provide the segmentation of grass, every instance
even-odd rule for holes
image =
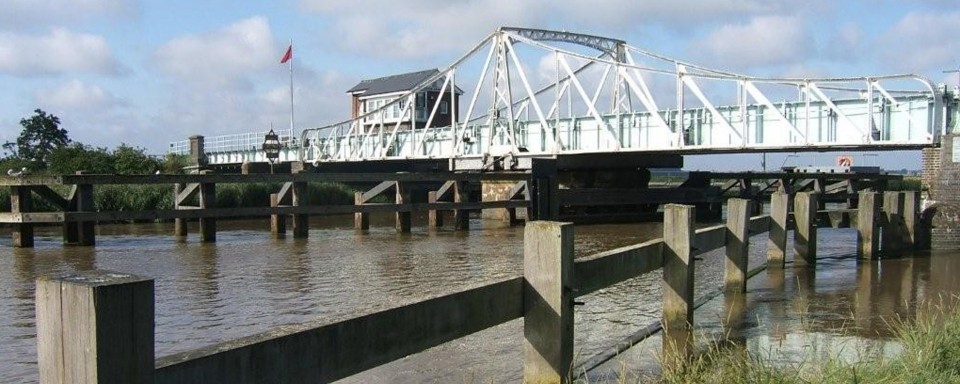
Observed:
[[[893,319],[888,323],[895,330],[896,338],[903,348],[901,354],[886,358],[875,353],[861,353],[859,360],[851,361],[835,355],[826,358],[810,357],[798,363],[780,363],[755,352],[748,352],[741,346],[725,342],[712,342],[706,350],[698,353],[685,365],[673,367],[665,367],[662,375],[652,381],[668,384],[707,383],[824,383],[960,383],[960,314],[955,310],[960,299],[955,296],[922,305],[916,320]]]

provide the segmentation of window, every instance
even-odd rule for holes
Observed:
[[[426,104],[426,100],[425,93],[418,93],[416,96],[416,108],[424,108]]]
[[[442,101],[440,105],[440,113],[443,114],[448,114],[448,105],[447,101]]]

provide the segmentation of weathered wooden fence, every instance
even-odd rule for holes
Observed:
[[[37,320],[39,366],[42,383],[309,383],[333,381],[517,318],[524,318],[524,380],[531,383],[571,381],[573,362],[573,299],[611,285],[661,268],[663,272],[663,328],[673,336],[663,339],[666,356],[685,356],[693,346],[691,330],[694,316],[694,257],[714,249],[726,249],[724,289],[742,296],[746,289],[750,236],[769,231],[768,268],[783,268],[786,255],[789,198],[775,194],[771,201],[771,214],[751,217],[750,200],[730,199],[726,224],[694,229],[694,207],[668,204],[665,211],[664,238],[574,259],[574,226],[568,223],[533,221],[525,224],[523,277],[518,277],[331,324],[306,324],[279,327],[271,331],[191,351],[154,359],[154,296],[152,279],[111,272],[98,272],[37,280]],[[872,258],[907,247],[916,217],[902,202],[915,206],[916,194],[886,193],[883,212],[878,209],[879,196],[872,192],[860,192],[858,233],[860,257]],[[798,193],[793,204],[795,265],[816,263],[816,193]],[[875,247],[880,227],[882,234],[884,249]]]

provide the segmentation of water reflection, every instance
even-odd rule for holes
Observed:
[[[194,232],[183,242],[172,236],[173,224],[99,226],[97,247],[62,247],[58,229],[40,229],[35,249],[13,249],[8,242],[0,244],[0,311],[0,382],[33,382],[37,381],[33,306],[34,280],[38,275],[107,268],[152,277],[156,280],[157,354],[162,356],[260,332],[276,326],[319,319],[332,322],[521,274],[522,227],[502,227],[472,221],[470,231],[430,230],[415,224],[412,234],[396,234],[391,216],[372,217],[371,230],[359,234],[352,228],[352,216],[312,222],[309,239],[272,239],[267,220],[221,222],[217,244],[200,244]],[[960,291],[960,260],[956,253],[877,261],[858,262],[854,257],[855,231],[830,228],[819,233],[821,260],[814,266],[764,272],[749,281],[747,296],[722,296],[696,311],[695,341],[702,342],[701,334],[727,338],[750,351],[779,351],[788,360],[805,354],[814,347],[829,350],[831,346],[863,340],[839,335],[851,332],[865,338],[886,340],[891,337],[886,321],[894,317],[913,318],[919,302]],[[357,375],[343,382],[516,381],[522,376],[522,323],[519,319]],[[578,360],[586,360],[660,317],[662,295],[659,272],[652,272],[580,298],[585,304],[575,310],[575,349]],[[658,237],[662,230],[659,224],[577,226],[575,234],[577,257]],[[657,336],[605,366],[607,372],[644,371],[654,365],[662,342]],[[710,252],[697,262],[695,291],[699,297],[722,282],[723,253]],[[750,248],[750,266],[760,265],[766,258],[765,246]],[[895,352],[895,346],[872,344],[862,349],[878,353]],[[753,237],[753,244],[765,244],[764,237]]]

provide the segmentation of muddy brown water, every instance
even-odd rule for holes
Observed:
[[[156,294],[156,354],[163,356],[265,331],[280,325],[320,319],[333,322],[522,274],[522,227],[508,227],[473,219],[470,231],[427,231],[419,217],[411,234],[395,234],[390,218],[374,216],[371,231],[361,234],[352,229],[352,216],[313,219],[308,239],[271,240],[266,220],[220,222],[217,244],[199,244],[194,226],[186,242],[172,237],[172,224],[99,225],[96,247],[64,247],[55,228],[39,228],[35,249],[12,249],[7,231],[0,233],[0,383],[37,382],[34,281],[37,277],[99,268],[154,277]],[[758,346],[782,344],[797,334],[839,335],[852,329],[865,339],[891,338],[883,320],[892,315],[914,316],[917,301],[960,289],[956,274],[960,261],[957,254],[922,255],[860,266],[853,257],[856,234],[851,229],[824,229],[819,235],[821,260],[813,274],[797,274],[788,269],[781,280],[763,274],[751,280],[745,319],[733,328],[719,319],[723,310],[722,298],[707,304],[696,315],[704,333],[726,332]],[[347,378],[342,382],[512,382],[522,378],[522,320],[515,320]],[[576,360],[586,360],[660,317],[660,276],[656,271],[583,297],[584,305],[575,308]],[[662,236],[660,224],[579,225],[575,227],[578,257]],[[656,337],[628,351],[590,374],[598,379],[616,370],[647,370],[655,364]],[[698,296],[714,289],[722,279],[722,254],[718,250],[704,255],[696,270]],[[765,236],[754,237],[750,264],[757,265],[765,259]]]

